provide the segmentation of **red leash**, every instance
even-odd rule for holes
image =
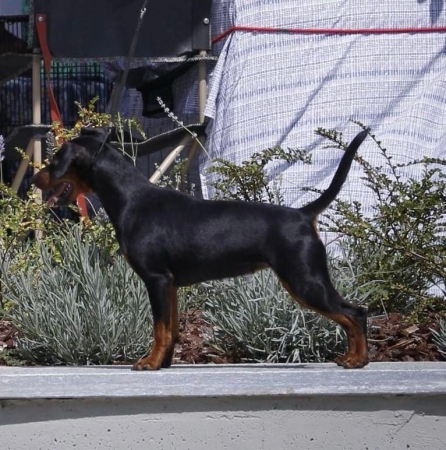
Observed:
[[[48,47],[47,38],[47,29],[46,14],[36,14],[36,28],[44,63],[50,107],[50,115],[52,123],[57,122],[60,128],[63,128],[63,120],[55,98],[51,83],[50,73],[51,69],[51,54]],[[87,207],[85,197],[82,193],[76,199],[81,215],[84,219],[88,217]],[[57,136],[57,129],[55,129],[55,133]]]
[[[215,43],[221,40],[231,33],[239,31],[266,33],[278,33],[301,34],[322,34],[335,35],[358,34],[378,34],[425,33],[437,33],[446,32],[446,26],[426,27],[414,27],[392,28],[367,28],[347,29],[325,28],[282,28],[266,27],[244,26],[241,25],[237,26],[233,26],[222,33],[216,36],[212,39],[212,43]]]

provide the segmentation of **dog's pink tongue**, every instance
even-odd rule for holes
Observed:
[[[66,183],[62,183],[56,190],[49,198],[46,203],[47,206],[50,207],[54,206],[57,203],[59,195],[63,192],[66,186]]]

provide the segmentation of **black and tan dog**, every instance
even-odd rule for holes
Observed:
[[[154,344],[150,353],[133,364],[136,370],[165,368],[171,365],[175,345],[179,336],[178,325],[177,288],[204,281],[247,274],[268,267],[273,269],[286,289],[297,302],[335,321],[345,329],[348,339],[348,352],[336,359],[337,364],[347,368],[361,368],[368,363],[366,330],[367,326],[367,314],[365,309],[348,303],[337,293],[330,280],[325,249],[316,231],[316,218],[336,197],[345,181],[356,151],[367,135],[365,131],[358,134],[346,151],[328,189],[316,200],[298,209],[259,203],[202,200],[151,184],[120,151],[103,142],[105,136],[102,130],[84,130],[80,136],[64,144],[47,167],[38,172],[32,180],[39,189],[53,191],[50,202],[60,205],[71,203],[81,193],[96,192],[115,229],[120,248],[130,265],[146,284],[154,318]]]

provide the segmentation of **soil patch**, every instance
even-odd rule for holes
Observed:
[[[436,329],[437,325],[434,315],[423,322],[416,324],[410,324],[406,318],[401,314],[392,313],[385,316],[374,317],[369,320],[369,348],[371,361],[439,361],[444,359],[433,342],[431,329]],[[224,363],[234,363],[239,362],[239,358],[235,356],[218,354],[212,347],[207,344],[205,338],[211,331],[211,326],[204,319],[201,310],[191,310],[180,314],[180,340],[174,358],[174,363],[178,364],[185,363],[191,364]],[[14,339],[18,333],[16,329],[9,320],[0,320],[0,365],[16,364],[17,360],[12,360],[4,350],[14,350]]]

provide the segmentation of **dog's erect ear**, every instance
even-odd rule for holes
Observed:
[[[108,130],[104,128],[82,128],[79,136],[82,137],[90,137],[102,142],[108,138],[108,134],[109,134]]]
[[[90,165],[91,156],[85,147],[75,142],[68,141],[64,143],[60,150],[56,152],[55,156],[51,162],[50,166],[52,166],[52,176],[55,178],[59,178],[65,175],[72,165],[76,165],[76,170],[82,170]]]
[[[54,168],[52,174],[53,177],[58,178],[62,177],[67,171],[74,159],[76,155],[75,149],[74,149],[72,144],[65,143],[61,149],[57,152],[52,162]]]

